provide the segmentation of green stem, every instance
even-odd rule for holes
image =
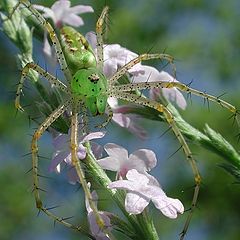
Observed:
[[[212,129],[206,124],[204,131],[206,133],[204,134],[189,124],[184,120],[176,109],[176,108],[169,104],[168,107],[173,114],[175,118],[177,125],[182,133],[190,140],[195,143],[196,143],[209,150],[224,158],[227,161],[235,166],[240,169],[240,156],[230,143],[219,134]]]

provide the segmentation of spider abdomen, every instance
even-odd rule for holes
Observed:
[[[77,70],[83,68],[96,67],[96,60],[95,56],[91,47],[83,35],[82,35],[74,29],[73,28],[68,26],[64,26],[61,30],[61,46],[62,44],[64,54],[70,70],[74,75],[77,71]]]

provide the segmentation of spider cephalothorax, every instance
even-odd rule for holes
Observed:
[[[105,76],[101,73],[101,71],[96,68],[89,68],[87,69],[81,69],[77,71],[73,77],[73,79],[71,82],[71,86],[73,95],[78,99],[84,101],[84,102],[92,114],[93,115],[102,114],[105,112],[107,101],[108,96],[107,95],[107,80]]]

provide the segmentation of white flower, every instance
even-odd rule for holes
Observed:
[[[105,151],[107,152],[109,156],[98,160],[98,164],[104,169],[115,171],[122,177],[125,177],[128,171],[132,169],[135,169],[142,173],[145,173],[155,167],[157,162],[156,156],[154,152],[150,150],[146,149],[140,149],[134,152],[128,156],[128,151],[124,148],[116,144],[112,143],[109,143],[104,146]]]
[[[82,26],[84,23],[81,17],[77,15],[80,14],[94,11],[92,7],[91,6],[79,5],[70,8],[71,2],[67,0],[59,0],[54,3],[51,8],[49,8],[39,5],[34,5],[34,6],[37,10],[42,11],[44,12],[43,16],[46,18],[51,18],[53,21],[56,27],[61,27],[63,23],[64,23],[71,26],[76,27]]]
[[[127,190],[127,193],[125,201],[125,205],[126,211],[132,214],[140,214],[151,201],[152,201],[156,208],[160,210],[164,215],[170,218],[176,218],[179,213],[184,213],[184,207],[182,203],[177,199],[169,198],[164,192],[159,185],[156,179],[152,176],[140,173],[135,169],[131,169],[133,170],[129,170],[126,176],[128,180],[119,180],[111,183],[107,186],[112,189],[122,189]]]

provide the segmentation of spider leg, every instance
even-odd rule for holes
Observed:
[[[34,63],[27,63],[23,69],[22,68],[21,78],[18,85],[16,94],[15,103],[15,107],[19,110],[24,111],[20,104],[20,97],[23,87],[23,85],[27,75],[31,69],[37,72],[42,76],[46,78],[50,83],[64,92],[68,94],[70,94],[70,93],[65,84],[64,84],[59,80],[55,77],[36,64]]]
[[[60,115],[64,113],[64,112],[70,105],[72,101],[72,99],[70,99],[64,104],[60,106],[53,112],[45,120],[38,128],[35,132],[33,136],[31,145],[32,159],[33,181],[33,191],[37,208],[45,213],[55,221],[60,223],[68,227],[81,232],[85,230],[78,226],[75,226],[72,224],[68,222],[63,218],[57,216],[50,211],[50,208],[45,207],[40,197],[40,193],[41,189],[39,186],[39,177],[38,156],[38,141],[42,135],[46,130],[54,121],[58,119]]]
[[[201,181],[201,177],[195,160],[194,159],[191,151],[185,139],[179,129],[172,114],[167,107],[157,102],[134,94],[122,92],[120,91],[113,91],[109,93],[111,97],[117,97],[115,98],[121,99],[141,105],[143,105],[157,110],[158,112],[163,113],[167,122],[172,129],[179,142],[190,165],[191,166],[194,177],[195,183],[195,187],[193,197],[192,199],[190,212],[185,223],[183,230],[181,233],[180,239],[182,240],[184,237],[188,229],[193,212],[196,207],[197,200],[198,198]]]
[[[96,221],[101,230],[104,230],[105,224],[99,213],[95,204],[92,199],[91,193],[85,178],[85,175],[82,166],[81,162],[78,158],[77,152],[79,143],[78,142],[78,113],[74,111],[71,117],[71,137],[70,144],[71,152],[72,164],[75,168],[81,184],[83,188],[85,195],[89,202],[89,204],[94,213],[95,217],[96,217]]]
[[[101,124],[94,127],[98,128],[102,128],[106,127],[108,123],[112,120],[113,114],[113,112],[110,106],[109,105],[109,104],[106,105],[107,115],[107,119]]]
[[[180,90],[187,93],[191,93],[197,96],[204,97],[207,101],[211,100],[210,101],[214,102],[227,109],[231,112],[236,115],[237,111],[236,107],[221,99],[212,95],[197,90],[189,87],[186,85],[179,82],[175,82],[171,81],[171,82],[162,81],[158,81],[156,82],[150,82],[132,83],[121,85],[116,86],[112,86],[113,91],[120,91],[127,92],[131,91],[147,89],[160,88],[173,88],[175,87]]]
[[[103,25],[109,9],[108,6],[105,6],[96,24],[96,28],[97,42],[97,52],[98,68],[101,70],[103,70],[103,63],[104,59],[103,54]]]
[[[142,61],[144,61],[152,59],[161,59],[167,60],[173,67],[174,73],[174,75],[176,71],[175,66],[173,63],[174,58],[171,56],[167,54],[150,54],[144,53],[146,54],[142,54],[130,61],[121,68],[111,77],[109,81],[109,85],[112,85],[118,81],[118,79],[124,75],[130,69],[135,65],[141,62]]]
[[[21,4],[22,4],[27,8],[28,8],[31,13],[35,16],[42,26],[49,34],[49,36],[54,46],[58,61],[63,72],[69,84],[72,78],[72,75],[67,66],[67,65],[64,54],[62,50],[62,48],[55,32],[53,28],[50,23],[46,21],[46,20],[31,4],[28,0],[19,0],[15,7],[13,9],[9,17],[10,18]]]

